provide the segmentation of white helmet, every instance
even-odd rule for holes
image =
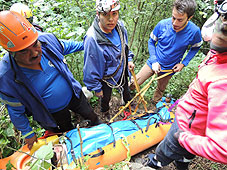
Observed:
[[[25,17],[28,21],[32,23],[33,15],[31,10],[27,5],[20,3],[16,3],[12,5],[10,9],[10,11],[18,12],[20,14]]]
[[[96,11],[101,12],[106,12],[106,13],[111,11],[115,11],[120,9],[120,1],[118,0],[96,0]]]

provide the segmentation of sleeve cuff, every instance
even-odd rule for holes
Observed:
[[[96,93],[98,93],[102,91],[102,89],[98,89],[100,90],[95,90]]]
[[[31,131],[27,133],[22,133],[23,136],[27,139],[32,137],[36,134],[32,131]]]

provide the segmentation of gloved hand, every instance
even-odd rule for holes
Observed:
[[[161,69],[161,67],[159,63],[157,62],[156,62],[152,64],[152,69],[155,73],[159,73]]]
[[[83,88],[82,86],[82,90],[87,99],[89,100],[93,97],[93,93],[87,89],[88,88],[84,86]]]
[[[183,130],[179,129],[178,130],[175,134],[174,132],[174,137],[178,142],[179,136],[180,138],[180,133],[185,132]]]

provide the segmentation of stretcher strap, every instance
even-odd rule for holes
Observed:
[[[78,164],[74,161],[76,161],[75,153],[73,149],[73,146],[72,141],[68,136],[64,136],[68,139],[66,140],[69,140],[71,147],[70,153],[71,153],[73,160],[76,166]]]
[[[100,152],[96,154],[90,155],[92,159],[93,158],[98,157],[102,155],[104,155],[105,151],[101,148],[99,148],[97,149],[101,151]]]
[[[157,122],[157,118],[151,117],[152,118],[148,118],[150,119],[148,120],[145,132],[147,132],[149,128],[150,124],[150,122],[152,119],[156,119],[155,120],[154,124],[155,123]]]
[[[142,134],[143,132],[143,131],[141,127],[139,126],[135,120],[130,120],[131,122],[135,124],[138,128],[140,131],[141,129]]]
[[[116,147],[116,143],[115,136],[114,135],[112,126],[110,124],[106,124],[110,127],[113,137],[113,147],[115,148]]]

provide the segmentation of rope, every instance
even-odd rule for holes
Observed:
[[[147,102],[145,101],[144,97],[140,95],[140,98],[137,105],[136,104],[136,109],[135,109],[133,114],[135,114],[142,99],[142,102],[146,113],[148,111],[146,106]],[[134,70],[132,69],[131,71],[134,81],[135,86],[138,93],[140,90],[140,88],[136,79],[136,76]]]
[[[169,70],[168,72],[160,76],[155,78],[155,74],[153,75],[151,79],[140,91],[136,93],[136,95],[129,101],[128,102],[125,106],[120,109],[120,111],[108,122],[112,123],[115,118],[123,112],[121,111],[123,111],[132,103],[134,99],[141,95],[142,96],[144,96],[146,92],[150,86],[153,81],[153,80],[157,80],[169,75],[174,72],[172,71],[174,70]]]
[[[126,61],[125,46],[125,40],[124,40],[122,32],[118,24],[117,27],[116,27],[120,37],[121,43],[121,61],[117,69],[112,75],[108,76],[104,76],[104,78],[102,80],[111,88],[116,88],[114,89],[121,87],[119,86],[123,86],[125,82],[123,83],[122,83],[124,78],[126,66]],[[113,78],[116,74],[120,68],[122,63],[123,60],[123,71],[120,79],[120,83],[118,84],[114,78]],[[111,78],[116,85],[111,84],[110,82],[106,81],[106,79],[110,79]],[[122,89],[119,90],[122,91]]]
[[[5,104],[1,106],[0,110],[0,114],[2,114],[6,106]]]

